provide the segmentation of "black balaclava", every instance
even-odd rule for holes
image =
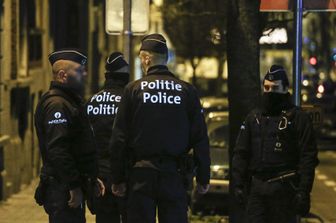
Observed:
[[[284,93],[268,92],[264,92],[262,98],[263,109],[266,114],[273,115],[277,115],[281,113],[281,111],[285,110],[291,107],[292,106],[290,94],[288,93],[282,94]],[[278,65],[272,65],[272,66],[265,76],[264,81],[267,80],[272,81],[281,80],[282,84],[284,88],[287,88],[289,85],[288,79],[285,71],[283,67]]]
[[[271,115],[277,115],[281,113],[281,111],[285,110],[291,107],[292,105],[291,101],[291,97],[289,93],[283,94],[271,92],[267,92],[269,93],[264,93],[262,97],[263,107],[265,113]]]

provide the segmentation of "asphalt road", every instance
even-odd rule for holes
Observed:
[[[335,147],[335,151],[320,151],[319,156],[320,163],[316,171],[314,186],[312,196],[312,208],[311,212],[317,214],[323,219],[325,223],[336,223],[336,144]]]

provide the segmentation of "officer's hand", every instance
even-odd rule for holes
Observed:
[[[234,189],[234,195],[239,204],[244,204],[245,200],[245,195],[244,190],[238,187],[237,187],[235,188]]]
[[[68,202],[69,207],[73,208],[77,208],[78,206],[82,205],[83,199],[83,195],[82,191],[80,187],[79,187],[77,188],[76,188],[72,190],[70,190],[70,200]]]
[[[124,183],[120,183],[122,184],[112,184],[111,190],[112,188],[112,193],[116,196],[121,197],[125,196],[126,190],[126,184]]]
[[[295,195],[294,200],[294,207],[296,211],[296,213],[301,215],[304,216],[308,214],[309,214],[310,206],[310,194],[303,192],[299,192]]]
[[[202,185],[198,183],[196,187],[197,192],[200,194],[206,194],[208,191],[210,187],[210,186],[209,184],[203,185]]]
[[[97,197],[104,196],[105,192],[105,187],[103,181],[98,178],[97,179],[96,187],[97,189]]]

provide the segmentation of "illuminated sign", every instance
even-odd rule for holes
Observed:
[[[295,0],[261,0],[260,11],[292,11],[294,7],[293,8]],[[305,11],[336,11],[336,1],[334,0],[303,0],[303,7]]]
[[[284,28],[275,28],[277,29],[272,30],[274,29],[267,30],[263,32],[263,36],[259,39],[259,43],[262,44],[284,44],[288,42],[288,38],[286,29]]]
[[[107,34],[114,35],[120,35],[124,30],[123,23],[124,15],[124,11],[123,0],[106,0],[106,24],[105,28]],[[149,27],[149,0],[132,0],[131,15],[131,30],[134,35],[143,35],[148,31]]]

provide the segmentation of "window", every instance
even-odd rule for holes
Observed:
[[[40,5],[36,4],[36,0],[27,0],[25,1],[20,1],[20,41],[20,47],[21,52],[25,52],[24,47],[26,41],[27,43],[28,57],[28,61],[29,67],[40,66],[42,63],[42,29],[40,28],[41,24],[41,20],[39,12],[41,11]]]
[[[30,89],[29,87],[25,87],[23,88],[13,88],[10,95],[11,97],[11,116],[17,119],[17,120],[19,135],[22,141],[24,140],[26,131],[28,127],[28,121],[29,117],[28,115],[31,107],[30,96]]]

